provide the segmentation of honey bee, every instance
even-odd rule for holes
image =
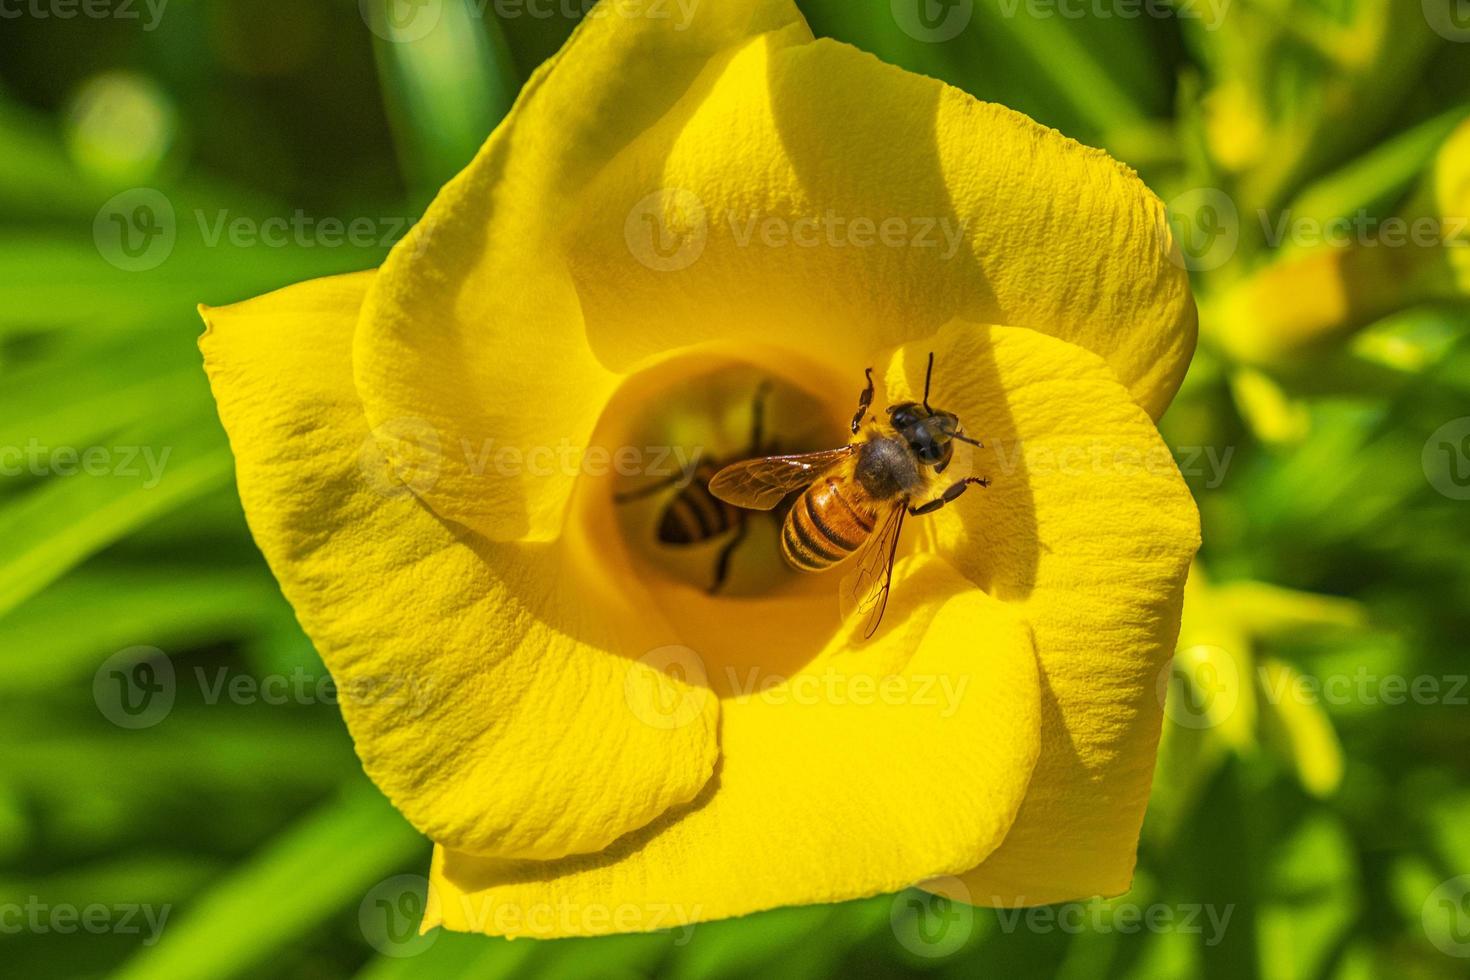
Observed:
[[[692,467],[645,487],[614,495],[615,503],[625,504],[644,499],[682,483],[682,488],[663,505],[656,527],[656,538],[660,544],[677,548],[695,546],[734,533],[718,554],[712,583],[707,592],[717,594],[728,580],[731,558],[748,535],[750,512],[715,497],[710,490],[710,481],[724,465],[722,461],[700,455]],[[752,426],[747,455],[754,455],[774,451],[776,447],[764,441],[765,402],[772,386],[767,380],[758,387],[752,409]]]
[[[751,459],[724,467],[711,478],[708,489],[719,501],[750,510],[771,510],[796,491],[802,491],[782,520],[781,551],[789,566],[800,571],[822,571],[858,555],[854,570],[842,581],[841,596],[844,617],[856,610],[865,616],[864,639],[875,634],[886,607],[899,537],[905,516],[929,515],[957,499],[972,485],[989,487],[989,479],[966,476],[953,482],[938,496],[916,505],[912,502],[952,463],[955,441],[979,447],[983,444],[964,435],[958,416],[928,404],[935,357],[930,353],[922,403],[904,402],[889,406],[885,422],[868,415],[875,394],[871,367],[865,372],[867,381],[851,424],[853,439],[844,447],[822,452]]]

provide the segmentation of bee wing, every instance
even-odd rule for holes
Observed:
[[[798,455],[765,457],[732,464],[722,469],[710,480],[709,489],[714,496],[728,503],[747,509],[771,510],[788,494],[809,485],[824,472],[854,452],[857,446],[850,445],[834,450]]]
[[[894,504],[881,525],[859,552],[855,569],[842,580],[840,596],[843,620],[855,613],[864,617],[863,638],[868,639],[876,632],[884,613],[891,586],[891,581],[897,546],[907,509],[903,501]]]

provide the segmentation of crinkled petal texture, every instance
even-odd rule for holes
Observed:
[[[1040,748],[1041,702],[1037,662],[1026,623],[930,555],[914,555],[898,576],[893,630],[858,652],[834,629],[806,667],[790,675],[757,670],[745,695],[716,699],[708,685],[675,681],[638,656],[698,630],[686,622],[677,633],[642,624],[598,575],[624,585],[618,557],[566,535],[565,545],[496,545],[472,539],[374,472],[373,444],[347,369],[352,307],[369,278],[361,275],[306,284],[207,315],[206,360],[238,461],[240,490],[257,539],[343,690],[343,709],[369,773],[425,833],[455,850],[447,874],[473,894],[504,878],[541,882],[527,909],[572,886],[592,912],[564,928],[607,931],[596,909],[618,905],[648,913],[619,928],[654,928],[673,902],[688,919],[731,915],[779,904],[835,900],[895,889],[929,876],[959,872],[1000,844],[1024,798]],[[765,624],[743,633],[745,648],[785,661],[834,610],[829,602],[774,599],[724,612],[727,637],[735,623]],[[513,914],[482,920],[482,895],[443,909],[451,926],[519,931]],[[721,765],[711,780],[713,724],[723,702]],[[860,856],[813,872],[813,860],[840,850]],[[542,928],[528,910],[525,931],[549,936],[564,926]],[[594,854],[548,861],[577,848]],[[973,743],[986,752],[946,751]],[[634,830],[607,847],[614,830]]]
[[[254,536],[338,684],[343,713],[368,774],[426,836],[472,852],[544,858],[595,850],[701,792],[716,765],[718,702],[707,698],[688,725],[658,729],[628,711],[625,688],[650,685],[656,700],[690,696],[687,684],[609,650],[656,647],[656,627],[636,593],[607,594],[590,561],[544,545],[490,543],[439,519],[385,469],[352,382],[350,354],[354,326],[371,273],[305,283],[233,307],[204,311],[208,329],[202,343],[209,376],[236,459],[239,489]],[[602,616],[579,616],[577,604],[597,595]]]
[[[1021,728],[961,737],[956,730],[1003,712],[1011,725],[1030,692],[996,629],[1018,615],[1038,639],[1040,752],[1018,815],[994,851],[988,833],[963,867],[935,873],[960,879],[960,895],[980,904],[1032,904],[1127,891],[1162,719],[1158,680],[1174,648],[1186,568],[1198,545],[1198,519],[1191,497],[1149,416],[1133,402],[1101,358],[1033,330],[954,323],[929,340],[878,354],[881,404],[920,393],[929,350],[946,378],[960,377],[964,386],[943,389],[946,402],[987,445],[969,464],[994,482],[932,517],[911,519],[918,554],[899,566],[887,623],[874,647],[851,648],[846,637],[776,690],[777,708],[762,699],[724,702],[721,770],[710,799],[627,838],[599,856],[535,863],[476,859],[442,848],[435,857],[428,924],[514,935],[544,936],[658,928],[798,901],[828,900],[880,891],[895,868],[914,869],[914,846],[956,817],[988,829],[1002,801],[994,781],[981,810],[956,812],[977,757],[1015,751]],[[834,665],[880,678],[910,648],[917,650],[903,675],[915,701],[926,678],[957,695],[950,724],[922,735],[920,706],[904,701],[901,726],[843,705],[788,706],[782,693],[818,683]],[[780,661],[782,638],[800,628],[775,603],[735,614],[745,640]],[[929,620],[928,595],[954,590],[953,570],[965,576],[960,591]],[[715,663],[729,658],[707,635],[698,644]],[[717,628],[718,611],[707,609],[711,624],[683,624],[686,634]],[[919,563],[935,552],[944,578]],[[933,774],[928,750],[926,744],[945,763]]]
[[[830,41],[816,41],[790,0],[733,0],[698,6],[687,28],[666,18],[618,15],[615,5],[580,26],[559,56],[539,70],[509,116],[466,170],[444,188],[414,232],[391,254],[369,294],[354,350],[356,376],[372,427],[422,418],[457,443],[530,449],[524,405],[555,400],[573,427],[560,435],[585,444],[620,374],[660,352],[704,341],[787,342],[794,334],[847,373],[863,369],[868,352],[929,335],[953,319],[1024,325],[1099,353],[1137,402],[1157,417],[1172,398],[1195,347],[1195,307],[1159,201],[1128,168],[1020,115]],[[544,540],[557,535],[574,480],[568,474],[533,481],[496,478],[454,453],[424,498],[437,513],[495,539]]]
[[[1021,117],[812,36],[789,1],[725,0],[698,6],[689,25],[602,8],[532,80],[508,119],[378,272],[315,282],[206,314],[205,358],[238,463],[241,494],[257,540],[343,691],[343,711],[368,774],[437,845],[427,926],[542,937],[653,929],[774,906],[866,896],[941,876],[959,876],[977,903],[1024,904],[1123,891],[1128,885],[1161,722],[1156,680],[1174,645],[1184,576],[1199,539],[1195,507],[1154,426],[1194,349],[1194,308],[1155,200],[1125,168]],[[695,360],[740,359],[804,387],[837,418],[850,412],[863,367],[876,367],[879,406],[920,395],[928,352],[937,352],[935,398],[987,444],[967,464],[993,480],[938,513],[908,521],[883,631],[863,646],[836,622],[837,576],[808,576],[769,596],[733,601],[647,574],[617,531],[610,485],[561,453],[620,446],[630,400],[656,404],[658,384]]]
[[[1136,845],[1151,784],[1162,716],[1161,683],[1177,638],[1188,564],[1199,546],[1199,516],[1167,445],[1097,357],[1058,340],[1011,328],[954,325],[932,346],[946,373],[963,364],[964,386],[944,395],[948,405],[987,445],[975,463],[995,482],[978,506],[966,498],[929,521],[935,547],[972,581],[1020,613],[1033,628],[1042,672],[1042,753],[1021,811],[1002,848],[962,878],[967,896],[977,904],[1011,906],[1120,894],[1130,887]],[[922,347],[912,345],[901,369],[910,392],[922,385]]]

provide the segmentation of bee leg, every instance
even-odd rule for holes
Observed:
[[[865,370],[866,386],[860,396],[858,409],[853,418],[851,428],[853,435],[858,433],[864,417],[871,406],[875,391],[872,376],[872,367]]]
[[[690,474],[686,471],[680,471],[667,478],[661,479],[647,486],[613,495],[614,502],[618,504],[624,504],[647,498],[663,490],[676,485],[681,481],[687,479]]]
[[[909,515],[916,516],[928,514],[936,511],[960,497],[971,485],[990,486],[989,478],[978,478],[970,477],[953,484],[939,497],[916,507],[909,507]]]
[[[739,521],[736,533],[721,551],[718,557],[715,572],[715,579],[708,591],[711,595],[717,594],[723,587],[728,577],[730,562],[734,552],[745,539],[749,524],[749,520],[743,516]]]

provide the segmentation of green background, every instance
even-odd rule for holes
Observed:
[[[335,706],[316,693],[325,673],[252,544],[233,491],[231,462],[198,361],[196,302],[223,304],[309,277],[373,266],[496,123],[527,76],[575,26],[573,17],[444,1],[445,33],[393,44],[373,34],[353,0],[171,0],[157,17],[142,3],[63,19],[67,0],[7,0],[0,15],[0,444],[38,461],[0,479],[0,928],[30,907],[107,907],[105,928],[0,930],[0,972],[21,976],[234,977],[744,976],[1463,977],[1470,967],[1470,906],[1454,880],[1470,872],[1470,692],[1463,687],[1470,622],[1470,504],[1434,433],[1470,413],[1470,313],[1455,287],[1409,296],[1278,356],[1241,356],[1232,340],[1252,325],[1219,313],[1217,299],[1280,257],[1257,215],[1390,215],[1410,205],[1470,102],[1470,9],[1460,1],[1423,9],[1417,0],[1195,0],[1135,18],[1128,0],[1069,5],[977,0],[966,28],[942,43],[906,34],[889,0],[806,0],[813,29],[1015,108],[1130,162],[1178,213],[1176,230],[1217,228],[1220,194],[1235,212],[1238,243],[1225,254],[1190,255],[1202,310],[1202,350],[1163,431],[1181,458],[1209,448],[1226,467],[1187,466],[1206,530],[1156,785],[1133,894],[1065,910],[1058,921],[961,909],[914,893],[842,905],[781,910],[674,934],[536,943],[447,934],[411,941],[398,931],[418,910],[395,876],[422,873],[430,850],[362,776]],[[171,711],[136,729],[114,723],[110,670],[134,670],[139,645],[164,650],[177,682]],[[335,246],[321,225],[298,242],[248,242],[213,230],[295,215],[371,222],[371,241]],[[171,253],[128,255],[111,223],[139,218],[137,187],[160,193],[176,215]],[[1346,696],[1282,697],[1277,681],[1342,678]],[[121,921],[130,904],[170,910],[157,943]],[[130,446],[168,453],[160,480],[123,458]],[[306,686],[281,705],[251,692],[273,676]],[[66,452],[92,447],[99,472],[70,474]],[[1429,692],[1396,698],[1391,677]]]

